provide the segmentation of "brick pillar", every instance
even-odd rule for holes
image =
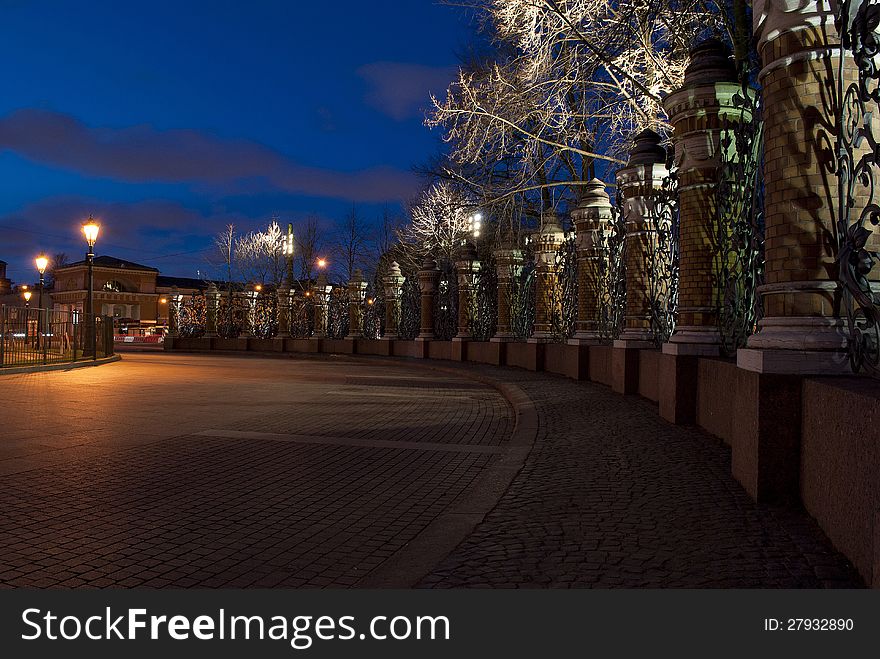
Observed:
[[[491,338],[491,342],[506,342],[515,339],[512,329],[510,297],[510,291],[513,281],[519,278],[523,264],[523,254],[515,245],[512,240],[506,240],[493,254],[496,264],[498,286],[497,287],[497,306],[498,310],[497,329],[495,336]]]
[[[348,283],[349,315],[349,327],[347,339],[356,339],[362,337],[363,306],[367,284],[363,279],[363,274],[360,269],[356,269],[351,279]]]
[[[440,272],[434,259],[426,255],[418,274],[420,291],[420,332],[416,341],[428,341],[434,339],[434,312],[435,300]]]
[[[738,350],[737,363],[741,368],[762,373],[799,374],[828,374],[848,372],[845,322],[835,315],[835,293],[837,289],[834,242],[838,187],[834,149],[836,126],[835,90],[840,47],[834,24],[834,3],[829,0],[804,0],[798,3],[755,0],[753,14],[758,52],[764,65],[758,79],[764,94],[765,272],[765,284],[760,288],[765,316],[745,349]],[[847,73],[848,80],[855,77],[854,64]]]
[[[664,354],[716,356],[720,354],[720,338],[717,322],[718,283],[714,261],[717,257],[715,227],[717,214],[718,170],[721,164],[720,154],[721,120],[740,121],[743,112],[732,104],[732,96],[743,93],[729,49],[719,41],[709,40],[691,50],[691,61],[685,72],[683,87],[666,98],[663,103],[672,124],[679,186],[680,238],[680,262],[678,316],[675,333],[663,347]]]
[[[332,288],[328,283],[326,272],[321,272],[318,276],[315,284],[313,288],[314,308],[314,337],[319,338],[326,338],[328,326],[329,298]]]
[[[400,310],[402,287],[405,278],[403,277],[398,263],[396,261],[391,263],[389,272],[383,279],[385,295],[385,332],[381,339],[390,340],[396,340],[398,337],[398,323],[400,314]]]
[[[475,246],[469,240],[461,249],[458,254],[455,266],[458,283],[458,331],[453,340],[458,341],[470,340],[472,336],[471,325],[471,308],[476,280],[476,275],[479,271],[481,265],[477,257]]]
[[[536,267],[535,272],[535,319],[533,332],[528,342],[535,343],[546,342],[553,339],[552,326],[553,309],[559,305],[557,254],[565,236],[553,211],[544,215],[542,229],[534,235]]]
[[[578,268],[578,314],[575,333],[568,343],[572,345],[588,345],[600,343],[599,321],[600,315],[601,261],[604,257],[601,247],[603,237],[611,228],[611,204],[603,181],[594,178],[586,187],[586,191],[576,208],[572,212],[572,218],[576,228]]]
[[[653,195],[668,174],[665,149],[661,145],[662,138],[655,131],[645,130],[634,138],[634,146],[626,167],[617,172],[617,181],[624,199],[624,218],[626,229],[624,252],[626,275],[626,300],[624,329],[614,346],[626,348],[642,348],[653,347],[648,276],[649,250],[653,249],[654,231],[648,216],[648,209]]]
[[[204,337],[208,338],[218,337],[218,318],[220,294],[215,283],[212,282],[209,286],[205,294],[206,300],[206,324]]]
[[[278,329],[276,338],[283,339],[290,335],[291,322],[290,321],[290,291],[284,282],[276,292]]]

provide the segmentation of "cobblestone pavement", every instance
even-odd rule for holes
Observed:
[[[299,361],[157,355],[128,355],[120,364],[60,373],[0,377],[0,397],[14,415],[4,415],[0,465],[0,585],[8,587],[165,587],[349,587],[411,540],[457,498],[500,453],[512,430],[512,412],[495,389],[457,376],[445,376],[410,367],[339,359]]]
[[[754,504],[730,475],[730,451],[718,440],[697,430],[673,426],[661,420],[654,406],[641,398],[620,396],[599,385],[573,382],[558,377],[505,370],[503,379],[517,383],[537,405],[539,436],[526,463],[496,507],[466,540],[422,581],[421,587],[738,587],[860,587],[862,582],[852,565],[835,550],[805,511]],[[498,375],[498,371],[480,369],[481,373]]]
[[[419,364],[347,357],[280,359],[132,353],[119,364],[67,372],[0,377],[0,400],[4,400],[0,453],[0,586],[129,587],[350,587],[383,573],[375,583],[435,587],[794,586],[859,586],[855,572],[803,512],[755,505],[729,475],[729,453],[718,441],[698,431],[674,427],[660,420],[653,406],[639,398],[617,396],[602,387],[541,374],[444,364],[440,372]],[[538,418],[534,448],[522,445],[522,415],[516,432],[509,403],[488,382],[495,380],[511,399],[530,398]],[[424,551],[437,556],[415,577],[405,558]],[[514,477],[508,488],[499,487],[496,471],[503,467]],[[468,513],[443,525],[458,509]]]

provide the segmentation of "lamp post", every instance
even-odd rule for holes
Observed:
[[[86,257],[88,269],[87,280],[87,289],[86,310],[88,334],[87,340],[92,353],[93,358],[97,360],[96,321],[93,311],[93,272],[94,248],[100,229],[100,227],[91,215],[88,219],[82,226],[82,230],[87,242],[88,250]]]
[[[293,285],[293,268],[294,242],[293,225],[289,222],[287,230],[287,234],[282,245],[282,252],[286,259],[286,269],[287,285],[288,289],[292,289]]]
[[[26,309],[29,309],[29,303],[32,296],[32,291],[28,290],[24,290],[23,293],[23,297],[25,301]]]
[[[38,309],[43,310],[43,305],[44,276],[48,265],[49,260],[43,253],[35,259],[35,264],[39,273]],[[37,338],[37,347],[39,347],[43,330],[42,325],[42,317],[43,313],[41,310],[38,315]]]

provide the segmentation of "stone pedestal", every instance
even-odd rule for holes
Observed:
[[[434,259],[427,255],[422,264],[418,274],[420,293],[420,332],[416,340],[421,342],[434,339],[434,307],[440,272]]]
[[[398,339],[398,325],[400,314],[400,310],[402,287],[405,279],[402,274],[398,263],[396,261],[391,263],[388,274],[383,278],[383,282],[385,294],[385,331],[381,339],[390,341]]]
[[[651,320],[651,301],[649,291],[649,260],[655,247],[656,231],[650,220],[649,211],[655,197],[669,171],[665,165],[667,154],[661,143],[662,139],[655,131],[645,130],[634,138],[634,145],[626,167],[617,172],[617,183],[622,193],[624,204],[623,212],[626,229],[624,252],[626,272],[626,302],[623,331],[615,343],[616,348],[637,348],[654,346],[654,337]]]
[[[601,276],[602,261],[605,257],[602,250],[603,239],[610,228],[612,219],[611,212],[612,207],[603,182],[594,178],[586,187],[586,191],[572,215],[576,230],[578,269],[578,314],[575,333],[567,343],[574,345],[595,345],[601,342],[601,335],[599,331]]]
[[[535,246],[534,250],[536,263],[535,272],[535,319],[533,331],[528,343],[543,343],[553,340],[553,321],[554,313],[561,308],[561,295],[559,289],[557,255],[564,239],[564,234],[554,211],[544,213],[542,229],[534,235]]]
[[[759,78],[765,101],[764,139],[765,231],[765,285],[760,288],[764,307],[764,318],[759,324],[759,331],[738,354],[737,363],[741,368],[762,373],[833,374],[848,372],[844,321],[836,316],[836,270],[834,242],[838,187],[834,149],[837,111],[830,90],[836,90],[840,46],[834,23],[834,4],[828,0],[804,0],[798,3],[755,0],[753,14],[757,46],[763,65]],[[846,67],[845,80],[855,78],[854,65]]]
[[[731,125],[744,119],[742,108],[734,106],[733,96],[743,93],[731,55],[726,45],[710,39],[691,50],[691,61],[685,72],[683,87],[665,98],[664,105],[673,126],[673,139],[679,184],[680,252],[678,318],[675,331],[663,348],[664,354],[718,356],[721,342],[718,328],[717,307],[719,285],[715,263],[717,257],[718,173],[721,162],[721,125]]]

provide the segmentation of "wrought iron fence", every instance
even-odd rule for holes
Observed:
[[[420,292],[418,278],[414,275],[410,275],[406,277],[402,287],[400,307],[400,316],[398,322],[398,334],[401,339],[408,340],[416,339],[420,331]]]
[[[77,361],[95,359],[113,355],[113,318],[100,316],[95,317],[94,351],[92,345],[91,329],[83,314],[73,312],[2,306],[0,310],[0,367],[10,367],[69,363]]]
[[[763,124],[760,95],[745,82],[741,91],[732,98],[733,102],[739,109],[738,115],[723,117],[721,128],[721,162],[718,173],[718,200],[716,211],[715,245],[716,249],[715,270],[717,298],[716,307],[722,354],[729,356],[735,355],[737,349],[745,346],[748,337],[755,332],[762,313],[761,297],[757,291],[763,282],[764,268],[763,167]]]
[[[348,291],[345,287],[337,286],[332,289],[328,302],[328,319],[327,334],[329,338],[336,339],[343,339],[348,335],[349,327],[349,320],[350,312]]]
[[[384,296],[368,289],[367,293],[362,322],[362,330],[364,338],[371,339],[380,339],[384,332],[385,310],[385,301]]]
[[[497,330],[498,318],[497,299],[498,291],[498,280],[496,264],[490,253],[482,257],[479,268],[475,274],[473,291],[470,299],[469,320],[472,337],[474,341],[488,341],[494,336]]]
[[[577,246],[574,234],[566,237],[556,254],[556,265],[558,273],[558,280],[556,288],[551,294],[552,314],[552,333],[555,341],[564,342],[573,335],[577,319],[578,303],[578,275]]]
[[[880,147],[873,127],[880,104],[880,74],[877,67],[880,44],[878,29],[880,22],[880,6],[869,0],[844,0],[838,3],[838,28],[843,48],[838,71],[838,96],[841,100],[838,121],[837,149],[838,167],[838,216],[836,230],[837,256],[841,298],[841,313],[845,314],[849,335],[847,341],[852,371],[864,371],[880,379],[880,296],[875,268],[880,256],[875,250],[880,243],[876,231],[880,223],[880,194],[875,190],[880,176]],[[847,84],[845,74],[849,59],[850,55],[858,70],[857,79]]]
[[[608,228],[600,238],[599,281],[599,313],[598,332],[603,342],[611,342],[619,336],[623,325],[626,296],[625,267],[624,250],[626,232],[623,211],[622,195],[618,189],[611,211],[612,219]]]
[[[447,261],[439,263],[440,273],[437,291],[435,298],[434,327],[434,335],[437,340],[450,340],[457,334],[458,320],[458,284],[453,264]]]
[[[648,298],[651,316],[652,337],[658,347],[668,340],[676,327],[679,281],[679,240],[680,228],[677,178],[673,169],[668,176],[664,177],[661,187],[654,191],[647,204],[648,225],[651,230],[646,266]]]

